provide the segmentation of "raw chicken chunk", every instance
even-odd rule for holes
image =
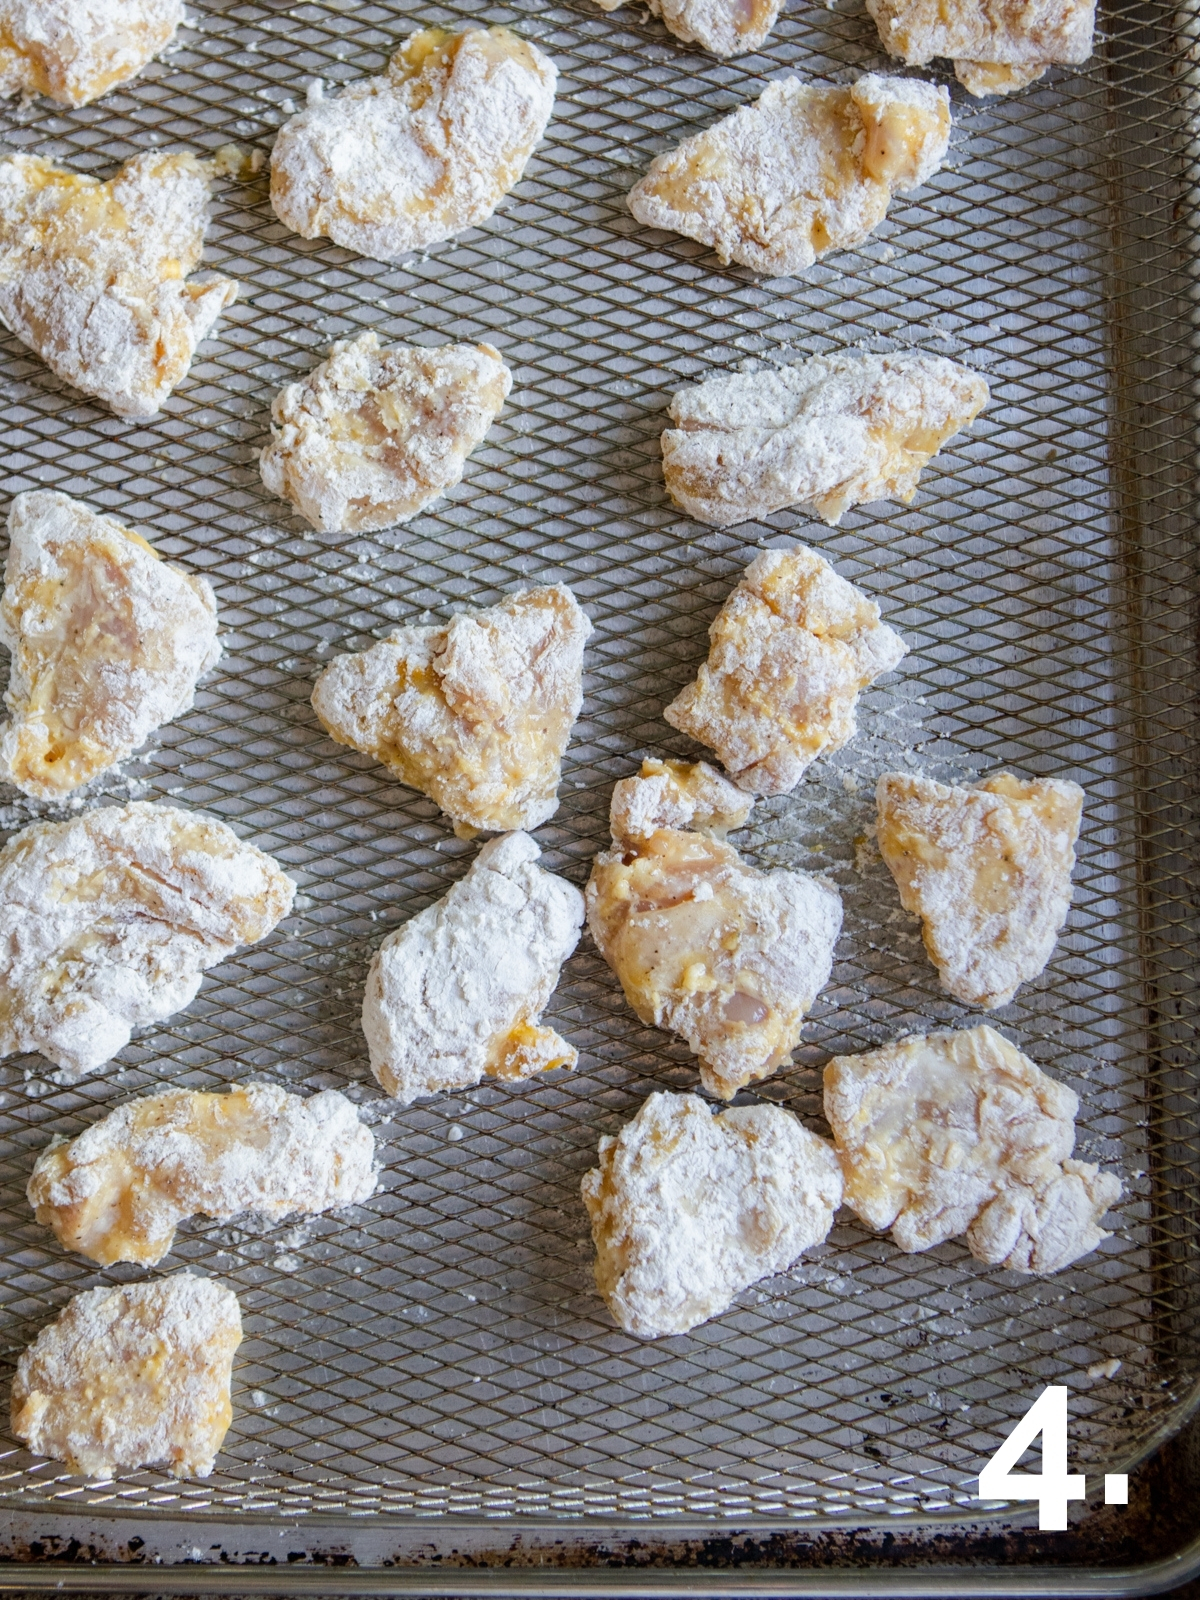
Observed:
[[[728,57],[756,50],[764,43],[778,17],[783,0],[647,0],[650,11],[661,18],[670,32],[686,43],[698,43],[717,56]],[[625,4],[627,0],[597,0],[602,9],[610,12]]]
[[[885,50],[911,65],[924,65],[935,57],[952,58],[957,77],[973,96],[1014,92],[1041,77],[1052,64],[1083,64],[1092,54],[1095,0],[968,0],[868,0],[867,9],[878,28]]]
[[[295,887],[271,857],[239,840],[230,827],[205,816],[154,803],[138,802],[89,811],[66,822],[31,824],[0,850],[0,1056],[38,1050],[72,1077],[97,1069],[127,1045],[133,1028],[163,1020],[191,1003],[206,971],[242,945],[260,941],[290,910]]]
[[[1049,64],[1033,63],[1025,66],[1003,65],[956,60],[954,64],[956,76],[972,96],[979,98],[1016,92],[1041,78],[1049,68]]]
[[[330,100],[318,99],[282,126],[271,157],[271,202],[281,222],[305,238],[325,237],[369,257],[387,262],[451,237],[486,220],[519,179],[552,114],[557,73],[553,62],[534,45],[502,27],[470,29],[455,35],[434,27],[413,34],[394,56],[384,74],[355,83]]]
[[[277,1220],[293,1213],[314,1214],[364,1201],[375,1191],[374,1139],[350,1101],[336,1091],[324,1091],[304,1100],[275,1085],[249,1084],[221,1094],[172,1089],[121,1106],[72,1141],[53,1143],[37,1160],[26,1193],[40,1223],[51,1228],[61,1243],[104,1266],[120,1261],[154,1265],[170,1251],[178,1223],[195,1214],[223,1220],[248,1211]]]
[[[0,0],[0,96],[44,94],[62,104],[79,108],[133,77],[169,44],[183,18],[183,0],[18,0]]]
[[[816,757],[842,748],[857,732],[855,709],[860,692],[898,664],[907,651],[901,637],[880,621],[880,607],[845,580],[816,552],[800,544],[788,551],[768,550],[756,557],[710,627],[710,653],[697,678],[662,712],[668,723],[714,749],[739,787],[760,795],[789,794]]]
[[[596,1245],[595,1282],[614,1317],[626,1332],[644,1338],[683,1333],[728,1309],[738,1293],[761,1279],[786,1270],[802,1252],[825,1240],[842,1197],[842,1177],[834,1150],[784,1109],[764,1104],[731,1108],[715,1115],[698,1096],[653,1093],[617,1136],[599,1140],[599,1166],[585,1174],[581,1188]]]
[[[773,81],[758,100],[657,158],[629,196],[630,211],[642,224],[683,234],[713,248],[722,262],[736,261],[757,272],[778,276],[798,273],[831,250],[856,247],[882,221],[893,195],[916,187],[935,173],[945,156],[951,124],[947,91],[930,83],[869,74],[850,87],[818,88],[793,78]]]
[[[187,153],[154,153],[133,157],[107,182],[61,168],[42,158],[14,154],[0,159],[0,320],[64,380],[129,419],[152,418],[187,373],[197,344],[210,332],[220,312],[237,298],[238,284],[220,276],[204,283],[186,281],[200,262],[206,226],[211,165]]]
[[[191,707],[196,680],[219,659],[216,601],[208,581],[162,560],[150,544],[118,522],[59,492],[35,491],[16,496],[9,515],[10,542],[0,614],[0,641],[13,655],[5,702],[11,715],[0,731],[0,775],[34,798],[51,800],[62,797],[131,754],[155,729]]]
[[[922,1251],[962,1233],[973,1256],[987,1264],[1033,1274],[1055,1273],[1093,1250],[1105,1236],[1098,1223],[1122,1193],[1118,1178],[1072,1158],[1078,1098],[1071,1089],[1053,1080],[997,1032],[984,1024],[971,1029],[907,1038],[864,1055],[834,1058],[825,1069],[825,1108],[846,1179],[845,1201],[871,1228],[889,1229],[901,1251]]]
[[[735,848],[708,834],[663,825],[642,833],[662,796],[658,778],[653,775],[619,785],[613,808],[614,848],[597,856],[586,891],[588,926],[599,950],[621,982],[627,1001],[643,1021],[679,1034],[700,1059],[700,1081],[709,1092],[728,1100],[742,1087],[789,1063],[805,1017],[829,977],[842,917],[840,896],[825,880],[807,873],[778,870],[764,873],[744,863]],[[631,783],[649,785],[644,803],[628,790]],[[727,812],[714,819],[727,826],[733,819]]]
[[[676,503],[697,520],[720,527],[765,517],[785,507],[810,504],[827,523],[837,524],[847,507],[881,499],[913,500],[921,470],[952,435],[970,424],[989,398],[988,386],[978,373],[945,358],[916,351],[889,356],[842,354],[798,362],[780,369],[722,375],[676,394],[669,411],[677,426],[662,433],[665,484]]]
[[[569,589],[557,584],[520,593],[494,607],[456,615],[447,626],[403,627],[364,653],[337,657],[317,680],[311,701],[324,727],[337,742],[370,754],[407,784],[430,796],[457,825],[457,831],[532,829],[557,811],[562,757],[582,702],[582,651],[592,627]]]
[[[209,1475],[231,1420],[230,1386],[232,1359],[243,1337],[237,1296],[214,1281],[183,1272],[171,1277],[79,1293],[20,1357],[12,1390],[13,1433],[36,1454],[63,1461],[71,1472],[92,1477],[110,1476],[116,1469],[163,1465],[176,1477]]]
[[[316,529],[327,532],[378,530],[406,522],[461,480],[467,456],[481,443],[511,389],[511,374],[492,346],[447,345],[437,348],[398,345],[380,351],[376,333],[365,332],[352,342],[335,342],[331,355],[302,382],[286,385],[272,406],[272,443],[261,453],[260,472],[266,488],[292,504]]]
[[[614,839],[619,842],[648,839],[660,828],[695,829],[723,839],[727,832],[744,826],[754,805],[753,799],[702,761],[694,764],[646,758],[638,776],[619,781],[614,788],[610,809],[610,822]]]
[[[903,908],[922,917],[924,944],[946,990],[963,1002],[991,1010],[1010,1001],[1021,984],[1042,973],[1070,909],[1075,844],[1081,821],[1083,791],[1071,781],[1023,780],[1001,771],[970,790],[944,785],[917,775],[886,773],[877,781],[878,838],[881,853],[897,884]]]
[[[573,885],[536,865],[540,850],[528,835],[519,831],[485,843],[468,873],[443,898],[388,936],[369,966],[362,1016],[372,1071],[385,1091],[405,1104],[441,1090],[469,1088],[486,1076],[514,1082],[557,1067],[574,1067],[578,1051],[539,1018],[557,984],[561,966],[577,945],[583,921],[583,898]]]

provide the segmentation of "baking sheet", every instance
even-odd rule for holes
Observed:
[[[351,1213],[273,1229],[188,1223],[161,1271],[188,1265],[237,1289],[247,1330],[234,1375],[235,1421],[211,1479],[181,1483],[151,1470],[89,1484],[10,1445],[0,1451],[0,1496],[18,1505],[292,1517],[365,1513],[827,1519],[970,1513],[979,1466],[1047,1381],[1071,1385],[1074,1471],[1122,1471],[1183,1421],[1195,1393],[1194,910],[1186,888],[1195,863],[1189,733],[1193,688],[1188,270],[1164,221],[1181,175],[1173,15],[1133,5],[1109,14],[1094,63],[995,104],[952,90],[956,127],[946,168],[892,211],[861,252],[833,256],[800,279],[763,281],[631,219],[623,195],[654,156],[791,71],[832,83],[887,64],[857,0],[790,5],[763,53],[725,64],[678,43],[635,7],[605,17],[592,4],[217,3],[195,7],[176,48],[126,88],[83,110],[10,105],[3,143],[105,175],[128,154],[157,145],[265,149],[315,77],[330,87],[376,70],[416,26],[511,23],[552,55],[561,72],[555,117],[522,182],[487,226],[391,267],[288,234],[268,207],[266,173],[218,186],[204,264],[239,278],[242,292],[157,422],[124,424],[72,393],[9,337],[0,376],[8,490],[57,487],[117,514],[215,583],[227,652],[188,713],[82,802],[156,798],[208,810],[278,857],[302,886],[294,914],[270,940],[211,973],[194,1005],[81,1085],[63,1086],[38,1057],[0,1065],[0,1329],[7,1363],[78,1289],[142,1276],[68,1257],[33,1220],[22,1194],[36,1150],[139,1091],[259,1078],[350,1092],[374,1125],[385,1164],[378,1195]],[[1047,972],[991,1020],[1082,1097],[1077,1155],[1120,1169],[1128,1190],[1100,1251],[1045,1282],[982,1268],[958,1242],[909,1258],[844,1216],[825,1245],[691,1335],[643,1344],[616,1330],[595,1293],[579,1177],[652,1089],[697,1087],[685,1048],[636,1021],[586,936],[547,1013],[582,1053],[578,1071],[394,1109],[371,1080],[357,1020],[367,960],[386,932],[442,894],[474,856],[430,803],[324,736],[308,703],[312,679],[334,653],[536,582],[569,582],[596,626],[557,816],[537,832],[548,865],[582,884],[605,829],[610,786],[646,753],[699,754],[659,714],[704,657],[708,623],[755,550],[800,538],[871,594],[911,646],[898,672],[862,697],[859,737],[784,799],[761,804],[740,842],[757,863],[826,870],[847,905],[837,963],[792,1068],[754,1090],[821,1129],[820,1066],[915,1028],[978,1020],[942,993],[868,836],[875,776],[895,766],[966,781],[999,765],[1081,781],[1088,795],[1071,920]],[[914,505],[857,508],[833,530],[794,511],[721,533],[687,521],[665,497],[657,442],[670,396],[684,380],[843,347],[934,349],[980,368],[994,397],[978,423],[927,470]],[[396,341],[489,340],[514,369],[514,392],[458,490],[406,528],[367,538],[315,534],[262,490],[255,465],[274,391],[365,327]],[[4,790],[0,822],[9,830],[55,812]]]

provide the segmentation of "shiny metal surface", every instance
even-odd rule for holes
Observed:
[[[79,1288],[139,1276],[68,1257],[34,1221],[22,1194],[36,1150],[131,1095],[169,1082],[207,1087],[250,1077],[350,1090],[375,1126],[385,1162],[378,1195],[351,1215],[287,1227],[187,1225],[167,1262],[215,1274],[239,1292],[248,1333],[235,1370],[235,1421],[211,1479],[181,1483],[152,1471],[89,1485],[7,1443],[0,1455],[0,1499],[59,1511],[244,1515],[513,1514],[887,1521],[913,1512],[970,1516],[978,1467],[1045,1382],[1072,1386],[1074,1470],[1124,1470],[1180,1425],[1195,1399],[1197,1259],[1194,418],[1184,54],[1192,14],[1130,3],[1107,12],[1096,58],[1004,102],[973,102],[952,83],[955,129],[947,168],[893,210],[861,252],[833,256],[797,280],[758,281],[687,241],[641,229],[622,199],[654,155],[791,71],[829,82],[886,64],[858,0],[790,4],[763,53],[724,65],[679,43],[637,9],[604,16],[588,1],[470,5],[209,0],[166,59],[93,107],[66,113],[44,101],[6,109],[3,143],[106,175],[118,159],[158,144],[263,149],[317,76],[329,87],[375,71],[412,27],[482,20],[514,24],[555,58],[561,73],[556,116],[522,183],[488,225],[393,267],[288,234],[270,212],[265,174],[219,184],[204,265],[237,276],[243,291],[158,421],[127,425],[69,391],[9,337],[0,380],[7,491],[50,485],[116,513],[215,583],[227,653],[189,712],[82,803],[156,797],[207,810],[279,857],[302,885],[295,913],[273,938],[211,974],[195,1004],[88,1081],[64,1087],[38,1057],[0,1065],[0,1329],[8,1362]],[[878,599],[912,651],[897,673],[863,697],[858,740],[813,768],[793,797],[760,805],[741,842],[757,862],[824,869],[842,888],[847,915],[833,980],[816,1005],[795,1065],[758,1090],[820,1129],[820,1069],[829,1054],[976,1017],[943,995],[869,837],[874,777],[895,765],[966,780],[999,766],[1079,780],[1088,794],[1072,918],[1047,971],[993,1020],[1082,1099],[1077,1154],[1121,1170],[1127,1189],[1110,1241],[1067,1273],[1043,1282],[982,1268],[958,1242],[909,1258],[843,1216],[826,1246],[689,1336],[642,1344],[615,1330],[595,1292],[578,1178],[651,1089],[697,1086],[686,1050],[636,1021],[586,937],[547,1013],[582,1052],[578,1071],[393,1109],[371,1080],[357,1020],[366,961],[385,933],[444,892],[473,857],[430,803],[323,736],[308,702],[312,679],[334,652],[536,581],[569,582],[596,627],[558,815],[538,832],[548,863],[581,884],[605,836],[609,789],[646,752],[697,753],[659,714],[705,655],[707,625],[756,548],[801,538]],[[674,389],[727,367],[853,346],[931,348],[979,367],[992,385],[992,405],[926,472],[914,505],[856,509],[834,530],[792,511],[720,534],[687,521],[665,498],[657,439]],[[366,326],[393,340],[489,339],[514,369],[514,393],[456,492],[404,529],[366,539],[315,534],[262,490],[255,462],[275,389]],[[4,791],[0,822],[9,831],[51,811]]]

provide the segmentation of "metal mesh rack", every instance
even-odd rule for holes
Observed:
[[[12,338],[0,380],[8,491],[51,485],[116,513],[215,583],[227,652],[194,707],[83,804],[145,796],[205,809],[277,856],[302,885],[295,912],[272,939],[212,972],[195,1004],[80,1085],[62,1086],[38,1057],[0,1065],[0,1304],[7,1361],[81,1287],[140,1276],[67,1256],[34,1221],[22,1196],[35,1150],[132,1094],[169,1083],[206,1087],[253,1077],[349,1091],[374,1123],[386,1165],[377,1196],[351,1214],[273,1230],[191,1223],[166,1263],[216,1274],[240,1294],[247,1334],[235,1371],[235,1421],[213,1476],[201,1484],[144,1471],[89,1485],[8,1445],[0,1455],[0,1499],[26,1505],[276,1516],[370,1511],[884,1519],[969,1507],[979,1464],[1045,1381],[1072,1385],[1076,1468],[1121,1471],[1179,1426],[1196,1396],[1197,1185],[1194,744],[1192,371],[1183,15],[1130,0],[1107,12],[1096,58],[1006,101],[974,103],[952,84],[955,126],[948,166],[892,212],[860,252],[835,255],[797,280],[763,281],[632,221],[623,196],[654,155],[792,71],[834,83],[886,62],[857,0],[793,1],[762,54],[721,65],[630,8],[605,17],[590,3],[205,0],[169,56],[93,107],[65,113],[42,100],[7,112],[4,143],[96,172],[155,144],[265,149],[314,76],[332,86],[377,70],[412,27],[480,20],[513,24],[553,56],[562,72],[555,118],[523,181],[486,226],[393,267],[289,235],[269,209],[266,174],[219,186],[204,264],[237,277],[243,292],[157,422],[127,425],[68,390]],[[701,661],[714,612],[757,547],[809,541],[873,596],[912,648],[898,672],[863,698],[860,736],[784,800],[761,804],[742,843],[756,861],[826,870],[847,904],[837,963],[792,1067],[756,1090],[821,1129],[820,1065],[917,1027],[975,1020],[942,992],[868,837],[874,777],[895,765],[963,779],[999,766],[1080,780],[1089,794],[1070,924],[1047,971],[994,1020],[1042,1065],[1080,1091],[1079,1154],[1120,1169],[1127,1187],[1111,1240],[1068,1272],[1042,1282],[982,1268],[958,1242],[912,1257],[843,1219],[823,1247],[690,1336],[643,1344],[615,1330],[595,1292],[578,1178],[651,1089],[697,1086],[687,1051],[635,1019],[586,937],[549,1010],[582,1053],[578,1071],[394,1109],[371,1080],[357,1017],[366,962],[384,933],[443,893],[473,856],[431,804],[322,734],[307,699],[320,666],[399,622],[440,617],[535,581],[567,581],[596,624],[558,815],[538,832],[549,865],[580,883],[605,836],[609,788],[644,752],[695,753],[659,714]],[[657,442],[669,396],[682,383],[732,366],[851,346],[947,352],[985,371],[993,402],[926,472],[914,506],[856,509],[834,530],[791,511],[719,534],[684,519],[665,497]],[[396,341],[490,340],[514,369],[514,394],[455,492],[404,530],[368,538],[316,535],[262,489],[255,465],[274,391],[366,326]],[[0,822],[9,831],[48,811],[5,792]]]

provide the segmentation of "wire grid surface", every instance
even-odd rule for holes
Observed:
[[[653,156],[792,71],[834,83],[886,62],[857,0],[790,5],[763,53],[723,65],[634,10],[604,16],[589,3],[460,5],[213,0],[166,58],[93,107],[66,113],[43,101],[9,110],[6,142],[106,176],[118,159],[161,142],[211,151],[231,140],[263,150],[316,76],[329,87],[375,71],[417,25],[512,22],[554,57],[561,74],[555,117],[523,180],[487,225],[393,267],[289,235],[270,212],[266,176],[218,185],[204,264],[237,277],[243,291],[158,421],[124,424],[69,390],[9,338],[2,382],[9,491],[52,485],[116,513],[215,583],[227,652],[190,711],[82,803],[149,797],[205,809],[276,855],[302,886],[295,912],[271,939],[211,972],[196,1003],[91,1079],[65,1087],[38,1057],[0,1066],[3,1332],[8,1362],[78,1289],[142,1275],[69,1257],[33,1220],[22,1193],[36,1151],[138,1091],[257,1078],[348,1090],[375,1125],[385,1169],[368,1205],[296,1227],[185,1225],[162,1272],[187,1264],[237,1289],[247,1332],[234,1373],[235,1420],[211,1479],[183,1484],[152,1470],[89,1486],[11,1446],[2,1455],[0,1494],[68,1504],[211,1510],[885,1516],[969,1505],[980,1464],[1046,1381],[1072,1385],[1074,1463],[1089,1471],[1128,1465],[1182,1420],[1194,1386],[1193,950],[1178,882],[1195,863],[1184,741],[1192,695],[1189,620],[1186,321],[1169,208],[1180,181],[1170,15],[1143,8],[1110,14],[1097,58],[1007,101],[973,103],[952,82],[955,128],[947,167],[892,211],[861,252],[837,254],[796,280],[759,281],[687,241],[637,226],[623,197]],[[754,1090],[821,1130],[820,1066],[913,1029],[981,1020],[942,993],[868,835],[877,773],[898,766],[965,781],[999,766],[1080,780],[1088,796],[1071,921],[1045,974],[991,1020],[1082,1097],[1077,1153],[1121,1170],[1128,1191],[1098,1252],[1046,1282],[984,1268],[957,1242],[911,1257],[842,1216],[826,1244],[691,1335],[645,1344],[617,1332],[595,1292],[579,1177],[652,1089],[698,1087],[686,1049],[635,1019],[586,935],[547,1013],[581,1051],[579,1070],[395,1109],[373,1085],[357,1020],[367,960],[386,932],[441,895],[473,858],[432,804],[324,736],[308,703],[312,679],[334,653],[542,580],[568,582],[596,624],[557,816],[538,832],[547,864],[582,885],[605,830],[610,785],[646,753],[700,754],[659,715],[705,655],[707,625],[757,547],[808,540],[874,597],[911,647],[898,672],[863,696],[859,737],[785,799],[761,804],[740,842],[758,864],[820,868],[840,885],[847,913],[836,966],[792,1067]],[[852,510],[835,530],[794,511],[718,534],[689,521],[665,497],[657,438],[676,387],[729,367],[846,347],[934,349],[984,370],[992,404],[926,471],[915,503]],[[255,465],[274,391],[366,326],[395,341],[491,340],[514,369],[514,393],[457,490],[406,528],[368,538],[317,535],[262,489]],[[1149,431],[1133,475],[1119,471],[1122,384]],[[5,828],[52,813],[7,792]],[[1137,321],[1142,355],[1135,374],[1116,334]],[[1126,206],[1120,164],[1133,163],[1137,205]]]

